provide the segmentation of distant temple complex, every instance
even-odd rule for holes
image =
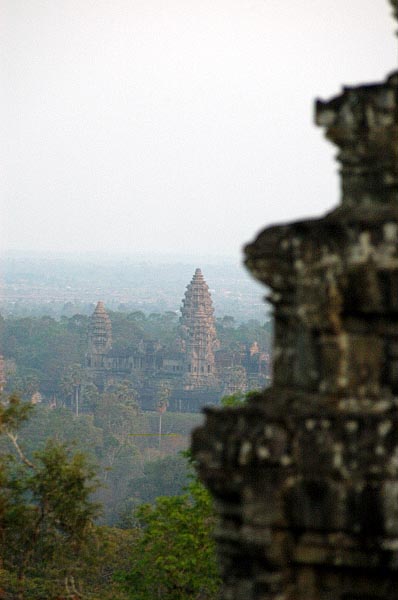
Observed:
[[[110,319],[102,302],[98,302],[89,324],[86,366],[95,384],[102,390],[110,380],[121,379],[131,379],[137,389],[140,404],[143,409],[154,409],[166,394],[170,411],[196,411],[206,404],[218,404],[223,395],[264,387],[269,379],[269,356],[260,350],[256,341],[249,347],[243,345],[238,351],[230,352],[223,350],[217,337],[212,300],[209,290],[200,269],[196,270],[182,301],[179,335],[172,347],[166,347],[155,341],[141,340],[133,350],[123,355],[115,353],[112,348],[112,328]]]

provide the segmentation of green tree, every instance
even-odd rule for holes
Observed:
[[[185,458],[180,453],[176,455],[167,456],[163,458],[146,462],[143,468],[143,474],[129,481],[129,497],[127,501],[128,509],[126,514],[131,514],[132,510],[142,503],[155,503],[157,498],[161,496],[174,496],[182,494],[188,483],[188,472]],[[129,519],[125,515],[124,520],[128,525]]]
[[[133,434],[136,430],[136,423],[139,416],[139,410],[134,389],[129,381],[121,382],[111,382],[101,395],[95,408],[94,419],[94,425],[102,430],[103,442],[97,453],[103,470],[103,480],[106,484],[106,488],[102,489],[100,493],[100,498],[104,506],[105,515],[108,523],[113,523],[118,520],[118,513],[121,509],[127,494],[129,475],[137,471],[139,461],[137,460],[138,452]]]
[[[19,434],[23,440],[24,447],[30,456],[36,451],[41,451],[45,447],[47,438],[53,439],[60,443],[80,451],[89,456],[92,462],[97,462],[97,453],[103,444],[103,433],[101,428],[97,427],[93,424],[94,419],[93,415],[87,414],[83,414],[78,417],[70,410],[64,407],[51,408],[43,404],[37,406],[30,416],[27,422],[22,425]]]
[[[75,364],[83,364],[87,341],[86,325],[87,319],[81,315],[75,315],[70,319],[65,318],[58,321],[50,317],[34,318],[8,318],[0,323],[0,330],[1,344],[5,351],[6,358],[14,360],[17,366],[17,373],[6,382],[9,390],[19,389],[23,392],[27,373],[34,373],[40,384],[40,388],[50,389],[57,392],[59,383],[67,366]]]
[[[18,437],[21,424],[28,419],[32,409],[30,404],[21,403],[16,395],[12,395],[7,402],[0,404],[0,434],[12,443],[13,453],[3,454],[0,459],[0,551],[4,571],[0,576],[0,585],[9,589],[11,598],[51,598],[56,588],[61,592],[65,582],[70,581],[78,567],[79,556],[91,534],[94,519],[100,508],[89,499],[97,485],[95,474],[82,453],[77,452],[73,454],[64,445],[49,441],[43,450],[29,457],[25,454]],[[42,580],[39,586],[47,588],[43,596],[36,596],[37,576]],[[51,575],[55,571],[55,581]]]
[[[80,397],[82,409],[92,413],[95,409],[95,408],[99,401],[100,396],[99,391],[97,387],[94,383],[89,381],[85,381],[82,386],[81,391]]]
[[[212,533],[215,519],[209,494],[196,478],[191,482],[186,493],[179,496],[158,498],[154,505],[142,505],[137,511],[136,515],[142,528],[139,539],[132,549],[132,567],[123,579],[131,600],[198,600],[212,600],[216,598],[220,583]]]
[[[145,338],[146,334],[143,325],[145,325],[145,316],[141,313],[138,312],[130,314],[109,311],[112,324],[113,344],[113,350],[118,353],[122,354],[127,354],[135,347],[139,344],[140,340]]]
[[[242,405],[251,400],[261,397],[261,393],[255,390],[244,393],[240,391],[233,394],[224,396],[221,400],[221,405],[224,407],[237,407]]]
[[[133,425],[140,411],[138,406],[136,393],[131,383],[128,380],[120,382],[117,381],[109,383],[95,406],[94,419],[95,424],[103,429],[105,438],[113,439],[115,448],[119,449],[126,444],[130,445],[131,440],[130,436],[133,431]]]
[[[80,400],[82,384],[86,382],[87,378],[87,372],[78,364],[73,364],[67,366],[64,370],[61,380],[60,388],[64,396],[71,408],[75,411],[76,415],[79,415],[80,407]]]

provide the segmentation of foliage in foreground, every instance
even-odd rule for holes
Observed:
[[[179,496],[158,498],[154,505],[144,504],[137,510],[136,515],[141,525],[140,536],[133,548],[131,570],[121,578],[131,600],[154,600],[160,598],[164,600],[212,600],[216,598],[220,583],[215,551],[215,545],[211,535],[215,520],[210,497],[204,487],[195,478],[189,486],[186,493]]]
[[[220,587],[220,579],[216,555],[215,545],[212,534],[216,520],[210,495],[196,477],[193,476],[185,494],[172,497],[159,497],[154,504],[144,504],[139,507],[135,514],[141,527],[139,537],[133,548],[131,570],[120,578],[128,592],[130,600],[216,600]],[[253,391],[248,393],[237,393],[223,398],[222,403],[223,407],[239,407],[259,395]]]
[[[78,587],[81,564],[95,538],[93,522],[100,508],[89,499],[97,485],[94,471],[81,452],[71,453],[64,444],[49,441],[42,450],[35,453],[30,457],[25,454],[19,442],[18,436],[21,424],[28,419],[32,406],[19,401],[13,394],[8,400],[0,404],[0,435],[11,443],[12,452],[3,452],[0,458],[0,553],[2,560],[0,575],[0,597],[20,600],[24,599],[35,600],[79,596]]]
[[[0,576],[0,599],[15,600],[170,600],[217,600],[220,581],[212,532],[215,520],[210,495],[194,476],[185,493],[170,497],[159,497],[151,504],[141,505],[136,511],[132,527],[124,530],[93,525],[99,507],[92,502],[91,495],[97,484],[94,471],[81,452],[71,453],[64,443],[49,441],[38,450],[27,455],[19,443],[20,425],[28,419],[32,407],[11,396],[8,402],[0,404],[0,438],[9,439],[13,452],[0,454]],[[252,398],[254,394],[236,394],[223,399],[224,406],[239,406]],[[166,460],[155,466],[170,471],[170,461]],[[183,471],[183,465],[179,458],[175,466]],[[152,501],[155,489],[150,486],[149,496]],[[155,469],[151,476],[160,477],[159,470]]]
[[[250,401],[262,396],[261,393],[256,390],[254,391],[250,391],[245,393],[243,392],[237,392],[233,394],[225,396],[221,399],[221,406],[225,408],[230,407],[238,407],[243,405]]]

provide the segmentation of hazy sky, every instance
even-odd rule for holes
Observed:
[[[4,198],[2,248],[71,251],[186,253],[239,256],[241,246],[266,224],[320,214],[337,203],[338,189],[334,151],[312,123],[314,97],[327,98],[339,92],[341,85],[381,79],[398,64],[391,9],[386,0],[0,0],[1,34],[3,38],[2,69],[6,86],[2,85],[4,158],[1,191]]]

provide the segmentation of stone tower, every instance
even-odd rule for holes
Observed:
[[[104,368],[104,358],[110,350],[112,346],[112,329],[110,319],[103,302],[99,301],[90,319],[88,331],[88,343],[87,366],[94,370]]]
[[[247,265],[256,278],[271,288],[270,298],[275,315],[274,385],[240,408],[207,409],[207,423],[194,433],[193,450],[201,476],[216,498],[220,521],[216,534],[221,560],[224,600],[397,600],[398,581],[398,72],[392,73],[384,82],[344,88],[342,95],[316,105],[316,123],[325,128],[327,137],[338,147],[342,181],[342,204],[324,217],[266,229],[246,249]],[[397,14],[398,0],[390,0]]]
[[[198,268],[186,290],[181,309],[180,330],[185,347],[183,368],[184,372],[184,389],[193,389],[203,387],[214,387],[217,383],[215,368],[214,350],[218,348],[218,341],[216,335],[213,304],[208,287],[199,268]]]

